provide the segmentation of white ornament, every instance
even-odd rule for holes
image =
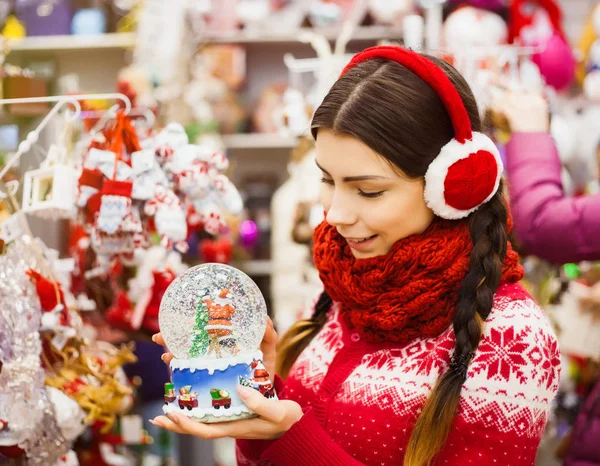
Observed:
[[[587,98],[593,101],[600,102],[600,70],[595,70],[587,74],[584,80],[584,92]]]
[[[49,398],[55,409],[57,422],[59,427],[65,438],[69,441],[74,441],[85,430],[86,426],[84,421],[86,417],[85,413],[76,401],[68,396],[60,390],[53,387],[46,387]]]
[[[24,177],[22,210],[27,213],[44,218],[53,219],[68,219],[73,217],[75,213],[75,204],[77,196],[77,173],[72,167],[65,165],[58,165],[51,168],[43,168],[26,172]]]
[[[413,7],[413,0],[369,0],[369,10],[371,14],[377,22],[385,24],[392,24],[402,15],[411,11]]]
[[[170,190],[161,186],[157,186],[154,192],[153,199],[147,202],[144,209],[146,214],[153,216],[158,234],[163,238],[167,238],[167,247],[172,243],[179,243],[186,240],[187,236],[187,223],[185,213],[177,196]]]
[[[257,23],[267,18],[271,10],[269,0],[239,0],[236,6],[236,14],[242,23],[247,24]]]
[[[71,449],[68,453],[59,459],[59,461],[55,463],[55,466],[79,466],[79,462],[76,453],[72,450]]]
[[[459,9],[449,15],[443,26],[443,36],[446,47],[452,51],[464,51],[464,47],[469,46],[489,46],[502,44],[506,43],[508,36],[508,29],[506,23],[498,14],[489,11],[467,6]]]
[[[588,59],[590,64],[598,66],[600,66],[600,39],[596,39],[598,40],[594,41],[590,48],[589,53]]]
[[[200,207],[195,209],[200,215],[201,221],[206,232],[212,235],[218,235],[226,227],[226,223],[224,219],[221,211],[215,204],[203,202],[200,202]]]
[[[237,189],[234,185],[225,175],[220,174],[212,177],[212,184],[213,188],[216,192],[221,204],[230,212],[235,215],[239,215],[242,211],[243,207],[243,201]]]
[[[97,148],[91,148],[86,157],[84,163],[84,168],[92,170],[96,169],[100,170],[105,177],[112,179],[113,177],[116,160],[116,154],[112,151],[96,149]]]
[[[167,177],[157,161],[155,151],[149,150],[143,150],[132,153],[131,158],[134,182],[132,192],[132,198],[139,200],[148,200],[152,198],[156,185],[165,186],[169,184]]]
[[[323,27],[330,26],[336,23],[341,19],[342,11],[339,5],[333,2],[327,1],[313,1],[309,8],[309,15],[312,24],[317,27]]]
[[[172,122],[167,125],[156,137],[154,142],[157,148],[166,144],[175,150],[189,143],[189,139],[185,130],[181,124]]]

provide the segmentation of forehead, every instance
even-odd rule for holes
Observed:
[[[318,136],[315,144],[316,148],[316,158],[319,165],[325,169],[329,174],[342,177],[347,176],[357,176],[366,175],[392,177],[398,177],[398,173],[393,168],[388,161],[362,142],[351,136],[340,134],[335,134],[331,131],[327,129],[319,129]]]

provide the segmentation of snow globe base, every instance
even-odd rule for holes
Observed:
[[[179,359],[175,358],[171,361],[172,382],[165,384],[165,404],[162,411],[166,414],[177,412],[182,413],[199,422],[208,423],[225,422],[255,417],[254,413],[245,406],[238,394],[236,387],[241,384],[255,389],[268,398],[277,399],[274,387],[262,362],[262,352],[258,351],[252,353],[240,354],[232,357],[216,359],[210,358]]]

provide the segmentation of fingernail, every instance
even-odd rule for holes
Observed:
[[[164,355],[161,355],[161,359],[164,363],[165,362],[166,354],[162,354]]]
[[[155,333],[151,338],[153,342],[156,342],[157,336]]]

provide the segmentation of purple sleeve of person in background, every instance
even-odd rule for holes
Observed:
[[[561,165],[554,141],[548,133],[515,133],[506,148],[506,167],[515,232],[526,252],[555,263],[565,263],[600,259],[600,194],[575,197],[564,197],[561,180]]]

